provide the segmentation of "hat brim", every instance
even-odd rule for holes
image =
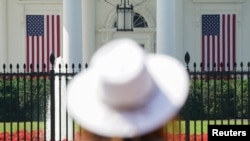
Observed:
[[[67,90],[67,104],[68,112],[79,125],[87,130],[99,135],[111,137],[133,137],[145,134],[157,129],[177,114],[187,99],[189,86],[189,80],[187,72],[180,62],[169,56],[157,54],[159,55],[149,55],[147,58],[147,68],[158,88],[153,91],[155,93],[145,106],[130,110],[122,110],[114,109],[105,104],[99,96],[100,92],[98,70],[92,70],[91,67],[84,72],[79,73],[69,84]]]

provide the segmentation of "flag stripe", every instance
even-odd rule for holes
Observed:
[[[205,42],[204,39],[205,41],[205,36],[202,36],[202,60],[203,66],[202,67],[202,71],[204,71],[204,66],[205,64],[204,65],[205,61],[205,44],[204,46]]]
[[[227,44],[228,42],[227,46],[230,47],[230,40],[231,42],[230,37],[230,31],[231,33],[230,28],[231,30],[230,23],[230,15],[227,15]],[[230,53],[230,49],[232,48],[227,48],[227,54],[228,52],[227,58],[227,62],[225,63],[229,63],[230,61],[230,56],[231,58]],[[229,64],[229,68],[230,66],[232,64]]]
[[[211,66],[213,69],[213,63],[215,63],[215,36],[212,36],[212,59]]]
[[[210,70],[210,72],[213,68],[213,63],[217,63],[217,67],[214,69],[218,70],[222,70],[220,68],[220,63],[223,63],[223,70],[232,70],[236,59],[236,15],[234,14],[229,14],[225,15],[225,14],[220,15],[216,14],[218,15],[202,15],[202,35],[201,39],[202,49],[202,63],[204,64],[202,69],[205,70]],[[209,63],[209,68],[208,66]]]
[[[35,53],[34,50],[35,46],[34,45],[34,38],[36,37],[32,36],[31,39],[32,44],[31,42],[32,55],[32,59],[31,62],[34,62]],[[33,65],[35,64],[33,63],[32,63]],[[32,71],[33,71],[33,70],[32,69]]]
[[[52,35],[51,37],[52,39],[51,38],[52,42],[51,40],[52,46],[52,53],[55,53],[55,49],[54,44],[55,44],[54,39],[54,29],[55,31],[54,26],[54,17],[53,15],[51,21],[52,19],[51,23],[52,22],[51,28],[52,26],[51,33],[52,31],[51,35]]]
[[[221,53],[220,47],[221,49],[220,42],[220,36],[221,38],[220,34],[217,38],[217,70],[220,70],[221,56],[222,56]]]
[[[208,63],[212,62],[210,60],[210,36],[208,36],[207,41],[207,47],[206,45],[207,49],[207,57]],[[206,66],[207,68],[207,65]]]
[[[233,34],[232,32],[233,40],[232,39],[233,42],[233,46],[232,44],[233,48],[233,60],[235,64],[236,62],[236,15],[233,15],[233,28],[232,26],[233,30]]]
[[[57,29],[57,54],[60,54],[60,26],[59,22],[57,22],[57,27],[56,25]],[[60,20],[60,18],[57,14],[57,21],[61,21]]]
[[[27,65],[31,64],[30,63],[29,59],[30,59],[29,53],[30,55],[29,50],[30,52],[29,48],[30,49],[28,42],[29,44],[29,39],[27,34],[26,43],[27,43],[26,50],[26,55],[27,53],[26,58],[26,67],[28,68],[28,66]],[[30,69],[27,69],[27,71],[28,70]]]
[[[39,71],[40,70],[45,71],[49,71],[50,69],[50,57],[51,53],[54,53],[55,57],[61,56],[60,55],[60,16],[58,15],[26,15],[26,21],[27,27],[26,25],[27,30],[26,49],[27,56],[26,57],[27,71]],[[30,70],[30,64],[34,65],[32,70]],[[39,70],[35,69],[38,64],[39,66]],[[46,66],[46,70],[44,70],[44,63]]]
[[[224,27],[225,23],[225,15],[222,15],[222,41],[223,53],[222,51],[223,55],[222,62],[220,63],[223,63],[223,70],[225,70],[225,63],[224,65],[225,59],[225,25]]]
[[[39,55],[41,51],[39,51],[40,46],[39,41],[39,37],[37,37],[35,41],[35,43],[37,47],[35,49],[35,62],[38,62],[34,64],[34,68],[36,68],[36,65],[41,63],[39,61],[39,56],[41,55]]]
[[[44,43],[45,41],[43,36],[42,38],[42,59],[41,63],[42,61],[41,65],[42,64],[41,68],[42,66],[42,71],[46,71],[44,69],[45,60],[44,62],[45,58],[45,52]]]
[[[47,47],[47,51],[46,58],[48,58],[49,54],[50,54],[49,46],[50,48],[49,41],[49,33],[50,29],[49,31],[50,27],[49,24],[50,26],[49,21],[49,16],[46,16],[46,20],[47,18],[46,22],[47,20],[46,25],[47,29],[46,27],[47,31],[46,33],[47,37],[47,41],[46,39]],[[49,69],[49,65],[50,67],[49,63],[50,65],[49,60],[50,59],[47,59],[47,62],[46,64],[47,68],[47,72]]]

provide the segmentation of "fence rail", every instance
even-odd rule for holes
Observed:
[[[55,59],[52,54],[50,59],[52,66],[50,72],[43,71],[39,71],[39,66],[37,65],[37,71],[33,72],[26,72],[26,68],[25,64],[21,69],[18,64],[14,69],[13,65],[3,65],[3,70],[0,74],[0,140],[26,140],[30,139],[37,140],[73,140],[79,136],[79,127],[70,119],[64,106],[65,102],[65,92],[67,83],[76,74],[82,70],[81,65],[75,66],[73,63],[70,68],[67,64],[56,63]],[[247,64],[247,70],[243,69],[242,63],[237,71],[236,62],[233,71],[225,71],[221,69],[213,69],[210,71],[199,70],[195,62],[192,70],[189,69],[189,62],[190,58],[187,53],[185,56],[186,67],[190,77],[190,89],[188,99],[175,122],[178,122],[177,127],[166,127],[166,138],[172,138],[177,141],[184,139],[180,135],[185,135],[184,140],[207,140],[207,125],[212,124],[245,124],[250,125],[250,63]],[[215,64],[213,68],[218,68]],[[47,67],[44,64],[43,68]],[[199,66],[202,68],[203,64]],[[31,64],[29,67],[33,67]]]

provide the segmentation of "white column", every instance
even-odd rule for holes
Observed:
[[[175,1],[177,0],[157,0],[157,34],[156,38],[157,42],[156,47],[156,52],[159,53],[167,54],[175,57],[176,55],[176,20]]]
[[[176,57],[180,59],[180,61],[184,61],[184,56],[187,50],[185,49],[184,42],[184,26],[183,13],[184,15],[183,10],[183,0],[176,0],[175,7],[176,7],[175,9],[176,15],[175,13],[176,17],[176,25],[175,23],[176,27],[175,26],[176,30],[176,43],[175,41],[176,45]]]
[[[89,63],[91,57],[95,50],[95,31],[96,27],[95,20],[95,10],[96,12],[95,6],[96,8],[95,4],[96,0],[82,0],[82,34],[83,52],[83,63]]]
[[[7,61],[8,59],[7,60],[8,55],[7,57],[8,52],[7,45],[7,35],[8,37],[7,28],[7,0],[0,0],[0,59],[1,57],[0,62],[0,71],[2,68],[3,63],[8,63]]]
[[[63,61],[71,66],[74,63],[77,67],[80,62],[82,65],[82,5],[82,0],[63,0]],[[62,132],[67,133],[65,131],[68,130],[68,139],[71,140],[73,139],[73,121],[69,115],[67,118],[68,119],[67,124],[67,130],[65,122],[63,126],[61,129],[66,130]],[[62,100],[67,98],[66,97],[63,93],[62,96]],[[62,105],[60,106],[64,107],[67,105]],[[63,118],[67,119],[66,118],[66,114]],[[61,111],[65,113],[67,112],[65,111]]]
[[[71,66],[72,62],[73,63],[77,64],[82,63],[82,19],[81,21],[82,15],[82,8],[81,10],[82,1],[80,0],[63,0],[63,60]]]

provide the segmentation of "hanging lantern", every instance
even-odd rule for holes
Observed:
[[[129,0],[121,0],[121,4],[118,4],[117,7],[117,31],[133,31],[133,15],[134,17],[133,5],[131,5],[129,4]]]

